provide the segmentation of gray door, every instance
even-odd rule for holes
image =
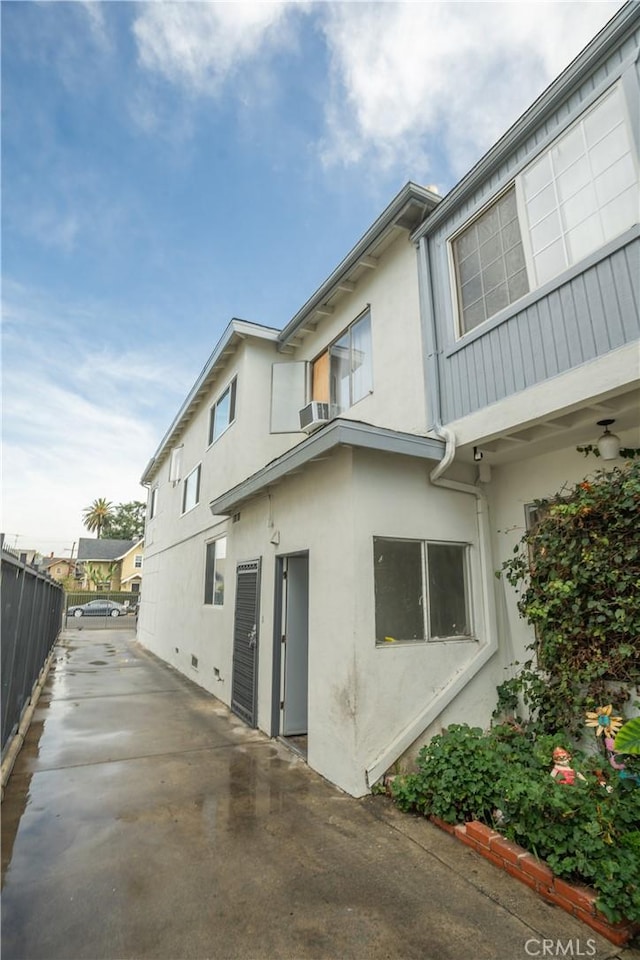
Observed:
[[[283,642],[284,662],[282,672],[282,713],[281,734],[285,736],[306,735],[308,730],[308,556],[292,556],[286,558],[284,567]]]
[[[237,569],[231,702],[231,710],[253,728],[257,723],[257,669],[260,573],[260,559],[238,564]]]

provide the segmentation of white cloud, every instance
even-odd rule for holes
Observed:
[[[90,33],[96,46],[104,51],[111,51],[113,47],[112,39],[110,33],[105,12],[104,4],[93,0],[80,0],[79,8],[87,18]]]
[[[10,281],[5,284],[3,385],[3,526],[11,545],[19,534],[18,546],[62,555],[78,537],[88,535],[81,522],[82,508],[101,495],[116,503],[147,497],[138,481],[164,430],[186,392],[191,376],[173,352],[170,344],[159,347],[147,344],[143,353],[132,348],[96,345],[95,331],[110,329],[105,308],[97,309],[89,304],[58,304]]]
[[[147,70],[161,74],[168,80],[195,94],[217,94],[228,78],[235,74],[239,67],[261,54],[280,45],[288,35],[286,20],[293,9],[300,5],[283,2],[150,3],[145,4],[133,27],[138,47],[139,62]]]
[[[438,155],[458,178],[493,144],[616,11],[621,3],[589,2],[557,3],[451,3],[332,3],[323,8],[323,27],[332,62],[330,96],[326,111],[327,131],[321,150],[326,166],[368,164],[388,171],[402,166],[404,174],[423,180],[434,177],[433,155]]]
[[[296,3],[276,2],[150,3],[143,6],[133,26],[141,67],[196,96],[228,93],[246,104],[257,86],[268,86],[267,61],[291,43],[299,12],[312,14],[326,44],[328,71],[324,103],[325,133],[316,152],[326,168],[361,167],[373,180],[380,174],[425,182],[447,177],[455,181],[493,144],[616,11],[622,2],[581,2],[356,2]],[[151,101],[143,98],[136,106],[140,124],[149,131],[160,123]]]

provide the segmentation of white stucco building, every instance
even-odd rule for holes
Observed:
[[[575,445],[594,442],[607,418],[626,445],[639,444],[638,80],[640,6],[629,3],[445,199],[413,183],[407,184],[333,272],[281,331],[232,320],[142,476],[150,494],[139,640],[227,704],[245,721],[301,750],[312,767],[353,795],[362,795],[393,763],[450,722],[488,723],[495,701],[495,688],[531,637],[508,587],[494,576],[525,530],[527,504],[583,477],[590,469]]]

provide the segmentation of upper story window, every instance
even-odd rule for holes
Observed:
[[[185,478],[184,485],[182,503],[182,512],[183,514],[194,508],[199,503],[200,489],[200,485],[201,465],[199,465]]]
[[[616,84],[516,178],[514,184],[451,240],[462,336],[528,292],[550,280],[638,222],[638,177],[621,86]]]
[[[312,364],[312,399],[331,403],[338,412],[345,410],[372,391],[372,362],[371,319],[369,309],[362,316],[352,323],[342,335]]]
[[[517,213],[515,188],[512,187],[453,241],[453,248],[462,333],[467,332],[525,294],[529,289],[524,253]]]
[[[210,444],[222,434],[230,425],[235,419],[236,383],[235,377],[210,410],[208,443]]]
[[[134,555],[134,568],[137,569],[141,569],[143,565],[143,555],[141,554],[138,554]]]
[[[150,491],[149,498],[149,519],[153,519],[156,515],[157,511],[158,489],[157,486]]]

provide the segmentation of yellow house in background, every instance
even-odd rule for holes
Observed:
[[[76,561],[72,559],[68,558],[55,557],[52,555],[43,561],[41,568],[51,577],[57,581],[62,582],[69,578],[74,576],[76,572]]]
[[[144,540],[140,539],[131,546],[118,560],[120,564],[120,589],[124,591],[128,591],[139,594],[142,576],[143,560]]]
[[[93,591],[122,591],[139,592],[142,572],[143,540],[119,540],[80,538],[78,550],[78,564],[82,574],[81,589]]]

